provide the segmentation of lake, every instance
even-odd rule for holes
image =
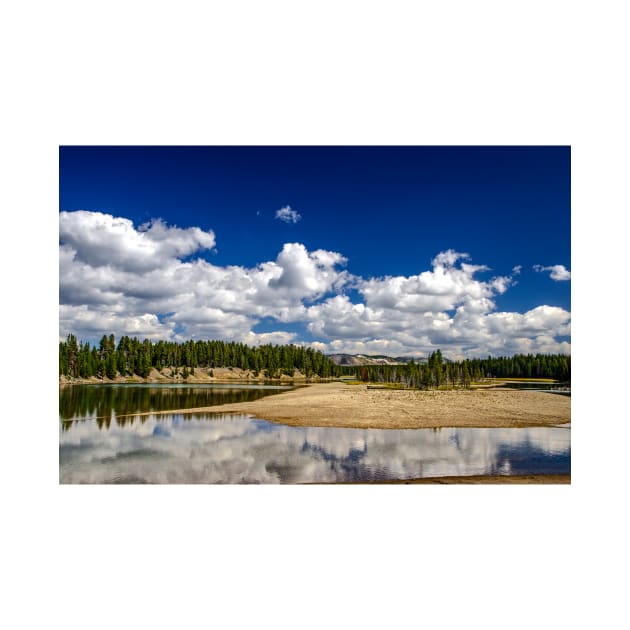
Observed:
[[[196,413],[119,417],[124,413],[177,409],[246,400],[279,393],[287,387],[250,385],[84,385],[63,388],[60,393],[59,468],[60,483],[135,483],[174,484],[351,482],[459,475],[570,474],[570,426],[500,429],[460,428],[398,430],[292,427],[268,422],[247,415]]]
[[[97,384],[65,386],[60,390],[60,402],[59,414],[62,421],[85,418],[93,418],[107,425],[119,415],[155,411],[162,411],[211,406],[231,403],[252,401],[261,397],[286,391],[292,387],[269,384],[260,385],[256,384],[177,384]]]

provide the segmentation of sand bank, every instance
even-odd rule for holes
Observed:
[[[199,412],[252,414],[259,418],[293,426],[322,426],[356,428],[385,428],[400,429],[450,427],[526,427],[556,425],[570,422],[570,398],[549,393],[518,390],[464,390],[442,391],[370,390],[364,385],[352,385],[334,382],[311,385],[250,402],[228,404],[211,407],[171,411],[167,413],[190,413]]]
[[[471,485],[482,484],[494,485],[513,484],[571,484],[571,474],[550,474],[548,475],[540,474],[538,475],[484,475],[462,476],[431,477],[414,479],[390,480],[367,482],[369,484],[441,484],[445,485],[454,484],[467,484]],[[347,482],[355,484],[363,482]]]

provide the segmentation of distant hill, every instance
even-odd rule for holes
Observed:
[[[344,353],[327,355],[330,360],[336,364],[342,366],[386,365],[398,365],[405,364],[413,360],[417,362],[422,360],[414,357],[391,357],[382,355],[345,354]]]

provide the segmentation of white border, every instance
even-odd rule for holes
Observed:
[[[615,493],[616,463],[623,460],[622,417],[615,394],[587,395],[594,376],[589,364],[601,352],[605,366],[595,376],[613,384],[619,372],[610,355],[626,355],[616,274],[625,233],[616,226],[614,213],[625,206],[628,101],[621,89],[628,44],[617,2],[603,2],[592,13],[570,2],[455,2],[442,4],[329,2],[305,5],[287,2],[178,3],[112,2],[106,6],[65,2],[15,5],[3,10],[5,78],[3,170],[6,177],[3,246],[5,332],[9,354],[5,361],[5,390],[12,399],[5,418],[4,564],[7,627],[35,627],[57,622],[65,628],[162,627],[396,627],[413,623],[441,627],[558,627],[585,620],[607,628],[626,616],[613,564],[627,560],[626,517]],[[573,211],[574,393],[573,401],[574,469],[571,487],[228,487],[58,487],[56,406],[58,144],[572,144]],[[51,355],[42,377],[29,356],[48,342]]]

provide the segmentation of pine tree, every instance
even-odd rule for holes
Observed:
[[[68,376],[78,377],[78,368],[77,361],[79,349],[75,335],[69,334],[66,341],[67,347],[67,353],[66,351],[68,370]]]
[[[105,360],[105,372],[106,376],[110,379],[114,379],[117,373],[115,360],[113,355],[109,354]]]
[[[467,361],[463,361],[463,383],[465,388],[468,389],[470,386],[471,381],[470,374]]]

